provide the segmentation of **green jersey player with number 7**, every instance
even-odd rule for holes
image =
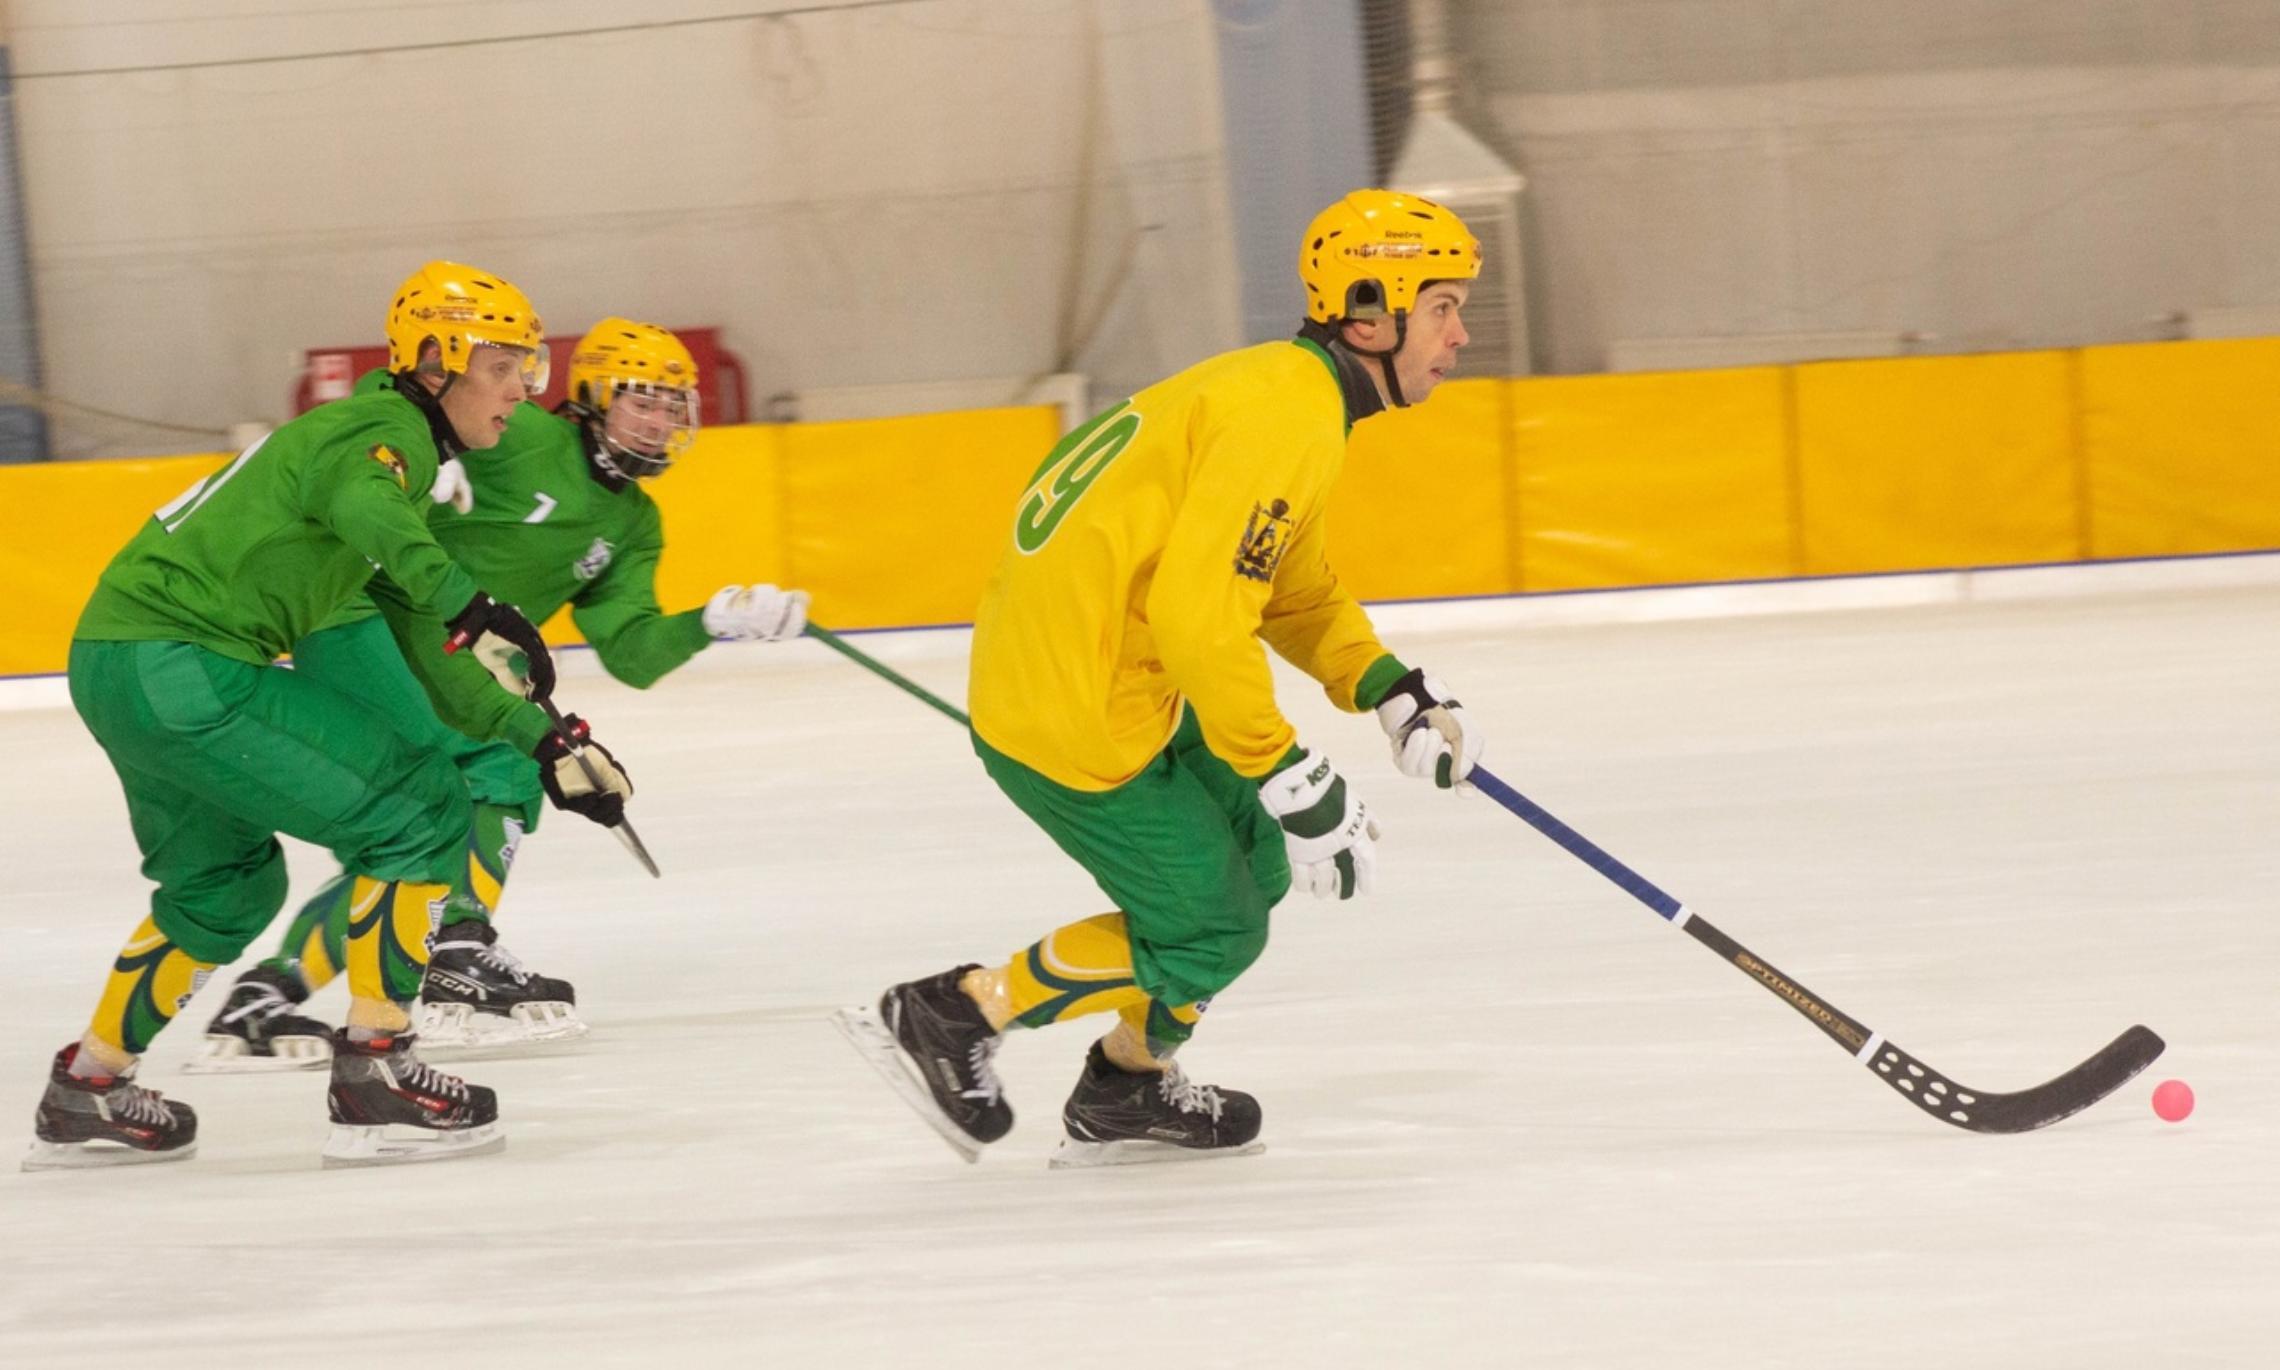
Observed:
[[[552,690],[553,666],[532,624],[479,589],[427,531],[426,506],[442,460],[496,444],[516,406],[544,379],[542,325],[520,289],[471,267],[435,261],[408,280],[392,299],[391,332],[416,327],[421,335],[406,384],[393,393],[343,401],[292,421],[157,512],[105,569],[75,631],[67,669],[73,704],[117,771],[153,892],[149,914],[119,951],[86,1034],[57,1053],[37,1114],[29,1169],[177,1159],[190,1155],[197,1132],[194,1112],[132,1082],[137,1060],[216,965],[233,960],[279,911],[288,887],[278,832],[329,847],[356,876],[355,919],[344,951],[352,987],[347,1027],[335,1037],[327,1162],[357,1163],[466,1154],[498,1145],[495,1095],[423,1064],[407,1029],[436,921],[475,902],[463,862],[473,820],[466,784],[449,758],[413,744],[363,704],[274,662],[361,590],[377,568],[446,633],[485,661],[524,656],[536,694]]]

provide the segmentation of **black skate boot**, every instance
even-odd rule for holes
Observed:
[[[1014,1122],[991,1061],[1002,1037],[990,1026],[980,1007],[958,986],[965,974],[979,967],[968,964],[924,980],[895,985],[882,995],[875,1013],[865,1007],[841,1010],[834,1018],[843,1033],[941,1136],[969,1162],[977,1160],[982,1147],[1005,1136]]]
[[[532,973],[498,942],[495,928],[482,920],[462,920],[446,926],[437,934],[422,991],[419,1034],[428,1047],[488,1047],[567,1040],[584,1035],[589,1029],[575,1012],[575,991],[568,981]]]
[[[325,1166],[380,1164],[452,1158],[502,1149],[495,1092],[427,1066],[414,1052],[415,1037],[406,1033],[353,1042],[344,1028],[334,1038],[329,1106],[333,1129],[324,1150]]]
[[[69,1072],[80,1046],[74,1042],[55,1056],[48,1085],[36,1112],[34,1145],[21,1164],[24,1170],[79,1168],[188,1159],[195,1152],[196,1116],[190,1106],[165,1100],[159,1093],[132,1084],[133,1068],[115,1076],[79,1078]]]
[[[245,972],[232,987],[228,999],[208,1026],[200,1056],[182,1067],[186,1073],[227,1073],[315,1068],[330,1060],[331,1029],[323,1023],[291,1011],[307,999],[309,991],[298,973],[264,964]]]
[[[1261,1124],[1261,1109],[1250,1094],[1190,1082],[1176,1063],[1168,1063],[1162,1072],[1130,1072],[1113,1064],[1097,1040],[1092,1046],[1078,1084],[1063,1109],[1067,1135],[1050,1163],[1056,1168],[1125,1164],[1255,1154],[1265,1148],[1256,1140]]]

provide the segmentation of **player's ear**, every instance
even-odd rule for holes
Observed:
[[[1392,320],[1383,317],[1367,319],[1345,319],[1341,325],[1341,338],[1350,345],[1365,351],[1378,351],[1392,344]]]

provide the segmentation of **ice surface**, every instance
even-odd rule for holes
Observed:
[[[0,1365],[230,1366],[470,1356],[506,1366],[1131,1366],[2244,1367],[2280,1361],[2280,930],[2280,589],[2254,585],[1691,621],[1547,625],[1504,603],[1385,609],[1384,636],[1458,689],[1505,778],[1852,1015],[1970,1086],[2002,1091],[2040,1082],[2142,1020],[2172,1043],[2154,1069],[2095,1110],[2041,1134],[1971,1137],[1928,1120],[1759,988],[1488,802],[1440,794],[1394,773],[1372,720],[1336,715],[1307,681],[1286,680],[1285,704],[1383,817],[1379,895],[1357,904],[1286,903],[1265,959],[1214,1005],[1186,1066],[1262,1097],[1268,1154],[1219,1164],[1050,1173],[1045,1164],[1088,1027],[1020,1034],[1000,1056],[1020,1124],[978,1167],[961,1166],[830,1029],[830,1009],[957,960],[998,957],[1103,901],[987,781],[957,728],[816,644],[722,648],[646,695],[573,671],[561,690],[636,778],[635,815],[667,878],[651,882],[605,834],[558,814],[524,847],[500,926],[534,967],[574,979],[593,1036],[552,1053],[466,1065],[500,1093],[510,1143],[499,1157],[388,1171],[321,1171],[323,1076],[181,1077],[224,973],[151,1053],[145,1077],[201,1110],[202,1154],[179,1166],[0,1177]],[[146,899],[115,781],[54,690],[1,716],[0,945],[16,981],[0,1042],[0,1099],[24,1137],[48,1054],[81,1028],[106,964]],[[963,698],[958,634],[860,638],[945,697]],[[2152,1117],[2150,1088],[2172,1074],[2191,1081],[2201,1106],[2177,1127]],[[296,899],[329,874],[319,853],[293,848]]]

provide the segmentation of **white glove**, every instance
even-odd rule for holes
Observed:
[[[1295,884],[1320,898],[1345,899],[1371,891],[1374,871],[1374,842],[1380,831],[1360,800],[1349,796],[1345,782],[1328,759],[1303,749],[1296,761],[1268,777],[1260,788],[1260,800],[1282,827]]]
[[[449,503],[460,515],[471,512],[474,502],[474,491],[466,469],[459,459],[453,458],[442,463],[430,492],[431,499],[438,504]]]
[[[805,626],[809,596],[806,591],[783,591],[772,585],[756,584],[748,587],[728,586],[717,591],[708,602],[701,617],[704,628],[712,637],[741,641],[779,641],[799,636]]]
[[[1461,785],[1483,753],[1483,745],[1463,709],[1440,681],[1413,668],[1395,682],[1374,711],[1390,739],[1396,766],[1407,776],[1432,780],[1444,790]]]

